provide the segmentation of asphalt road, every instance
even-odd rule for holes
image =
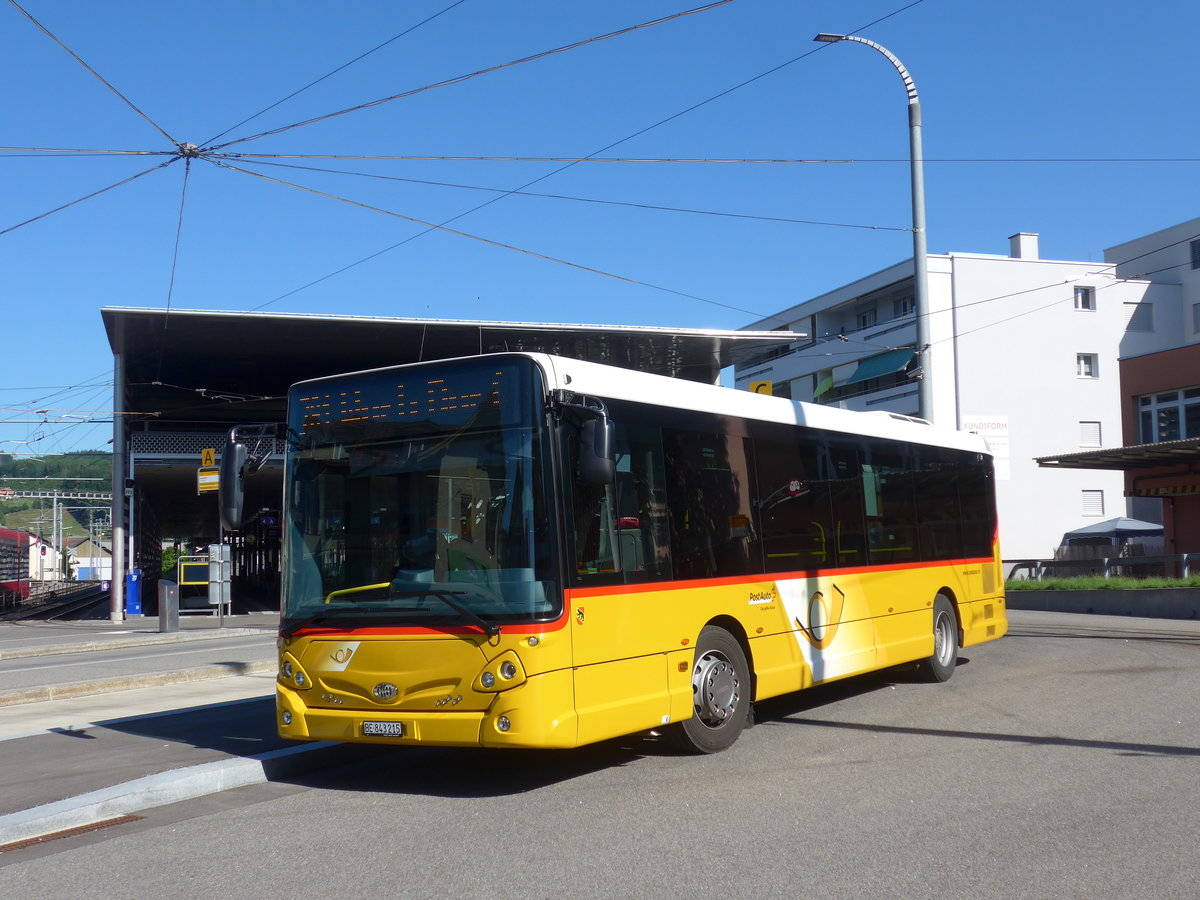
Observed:
[[[1196,897],[1200,880],[1200,790],[1200,623],[1015,612],[1009,638],[963,652],[959,670],[947,685],[923,684],[908,670],[866,677],[759,705],[759,723],[728,752],[709,757],[680,757],[647,735],[567,753],[421,749],[368,752],[347,766],[146,811],[141,820],[0,855],[0,896],[66,898],[364,896],[415,897]]]

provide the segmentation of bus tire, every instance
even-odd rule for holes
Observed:
[[[957,621],[952,603],[948,597],[939,593],[936,598],[933,608],[934,653],[920,663],[921,672],[927,680],[940,683],[950,680],[956,667],[959,646]]]
[[[741,645],[727,630],[714,626],[706,626],[699,634],[692,667],[693,713],[689,719],[669,725],[664,734],[675,746],[689,753],[710,754],[725,750],[735,742],[749,720],[752,706],[750,669]]]

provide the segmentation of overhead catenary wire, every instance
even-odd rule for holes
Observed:
[[[8,227],[0,230],[0,235],[6,234],[33,223],[100,195],[106,192],[130,183],[144,176],[168,166],[177,161],[181,157],[174,156],[157,165],[115,183],[102,188],[70,202]]]
[[[1023,162],[1036,161],[1038,160],[1010,160],[1016,162]],[[590,159],[586,157],[581,157],[579,161],[587,161]],[[871,161],[887,162],[890,160],[872,160]],[[1097,160],[1081,160],[1079,161],[1091,162]],[[895,160],[898,162],[909,162],[906,160]],[[523,192],[515,191],[510,193],[519,194]],[[605,201],[588,201],[591,202],[607,202]],[[960,160],[965,162],[968,161],[975,161],[973,160]],[[171,302],[168,299],[168,308]],[[1046,160],[1049,161],[1060,161],[1058,160]],[[957,160],[946,160],[949,161],[959,161]],[[561,158],[565,160],[570,158]],[[615,201],[607,201],[610,202],[617,202]],[[1063,161],[1069,161],[1067,160],[1060,160]],[[1184,159],[1179,161],[1185,161]],[[987,161],[985,160],[979,160],[982,161]]]
[[[514,162],[563,162],[576,163],[589,162],[713,164],[848,164],[855,161],[848,159],[751,158],[653,158],[585,156],[581,157],[483,156],[384,155],[316,154],[290,154],[224,153],[212,152],[213,156],[238,160],[303,159],[344,159],[386,161],[393,161]]]
[[[58,45],[113,93],[171,143],[179,147],[181,143],[174,138],[127,97],[87,63],[77,54],[33,16],[14,0],[9,0],[10,4],[29,20],[38,29]]]
[[[79,148],[10,147],[0,147],[0,153],[9,158],[25,155],[32,157],[60,157],[67,158],[77,156],[115,156],[124,155],[147,156],[178,156],[178,151],[129,150],[113,149]]]
[[[183,229],[184,216],[192,159],[188,157],[185,161],[185,166],[173,252],[167,295],[166,312],[163,323],[164,331],[167,326],[167,319],[170,313]]]
[[[540,162],[672,164],[712,164],[721,165],[740,164],[765,165],[895,163],[911,164],[909,158],[878,158],[866,157],[836,158],[774,158],[666,157],[610,157],[592,156],[570,157],[497,155],[493,156],[443,155],[299,154],[265,153],[229,153],[216,155],[233,159],[343,159],[383,161],[498,162]],[[924,157],[923,162],[940,163],[1197,163],[1200,158],[1180,157],[1117,157],[1095,158],[1045,157],[977,157],[935,158]]]
[[[1101,277],[1110,279],[1109,284],[1087,285],[1099,291],[1130,283],[1144,280],[1156,274],[1190,266],[1188,261],[1128,276],[1119,276],[1115,274],[1117,268],[1176,246],[1200,239],[1200,232],[1119,261],[1098,264],[1100,271],[1085,272],[1075,277],[1037,285],[1004,294],[987,297],[921,314],[930,317],[997,302],[1019,296],[1075,285]],[[1049,303],[1016,313],[1011,316],[936,340],[932,344],[940,344],[1051,308],[1059,304],[1074,300],[1074,291],[1070,294],[1056,297]],[[900,349],[894,345],[876,344],[851,335],[827,333],[812,339],[817,342],[838,340],[855,343],[880,351]],[[787,322],[797,317],[774,315],[763,317],[762,322]],[[861,353],[848,350],[839,353],[825,353],[824,356],[844,356],[861,357]]]
[[[610,39],[727,5],[736,0],[716,0],[705,5],[686,10],[544,51],[521,58],[498,64],[438,82],[409,90],[288,125],[207,147],[208,150],[220,150],[227,147],[259,139],[385,104],[439,88],[460,84],[478,77]]]
[[[645,287],[750,315],[761,315],[751,310],[659,285],[560,258],[430,222],[372,205],[276,178],[236,166],[229,162],[206,158],[208,162],[240,173],[370,211],[400,219],[422,227],[427,231],[436,230],[466,238],[498,248],[512,251],[616,280]]]
[[[209,145],[235,130],[344,70],[369,56],[451,11],[467,0],[455,0],[455,2],[406,29],[309,83],[203,142],[205,145]]]
[[[672,212],[780,223],[890,231],[911,232],[910,227],[831,222],[708,210],[564,195],[462,184],[352,171],[240,158],[238,162],[320,173],[334,174],[421,185],[498,193],[506,195],[559,200]]]
[[[597,156],[660,127],[676,120],[774,74],[828,47],[822,44],[786,61],[772,67],[623,137],[597,149],[591,156]],[[430,228],[388,246],[277,296],[249,310],[251,312],[258,311],[394,250],[429,233],[434,228]],[[572,160],[536,178],[518,186],[513,191],[521,191],[571,168],[579,163]],[[862,26],[851,33],[856,33],[900,14],[921,4],[924,0],[913,1]],[[510,192],[491,199],[442,222],[443,226],[476,212],[508,197]],[[708,9],[721,4],[714,4],[700,9]]]

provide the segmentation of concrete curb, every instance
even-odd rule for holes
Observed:
[[[118,649],[164,643],[172,643],[277,633],[275,628],[240,627],[236,628],[196,630],[157,634],[153,633],[117,638],[0,650],[0,660],[7,660],[68,653]]]
[[[1151,589],[1036,590],[1014,590],[1007,593],[1006,601],[1009,609],[1136,617],[1193,620],[1200,618],[1200,588],[1157,588]]]
[[[124,676],[115,676],[84,682],[76,682],[6,691],[0,691],[0,707],[72,698],[133,689],[207,680],[240,675],[256,675],[276,672],[278,664],[275,660],[247,663],[216,664],[179,670]]]
[[[347,745],[325,742],[319,742],[280,749],[256,756],[227,759],[157,774],[0,817],[0,846],[50,835],[63,830],[91,825],[110,819],[148,809],[232,789],[298,774],[326,763]]]

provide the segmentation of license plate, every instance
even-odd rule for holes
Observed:
[[[362,735],[368,736],[404,737],[405,732],[405,723],[397,722],[365,721],[362,724]]]

